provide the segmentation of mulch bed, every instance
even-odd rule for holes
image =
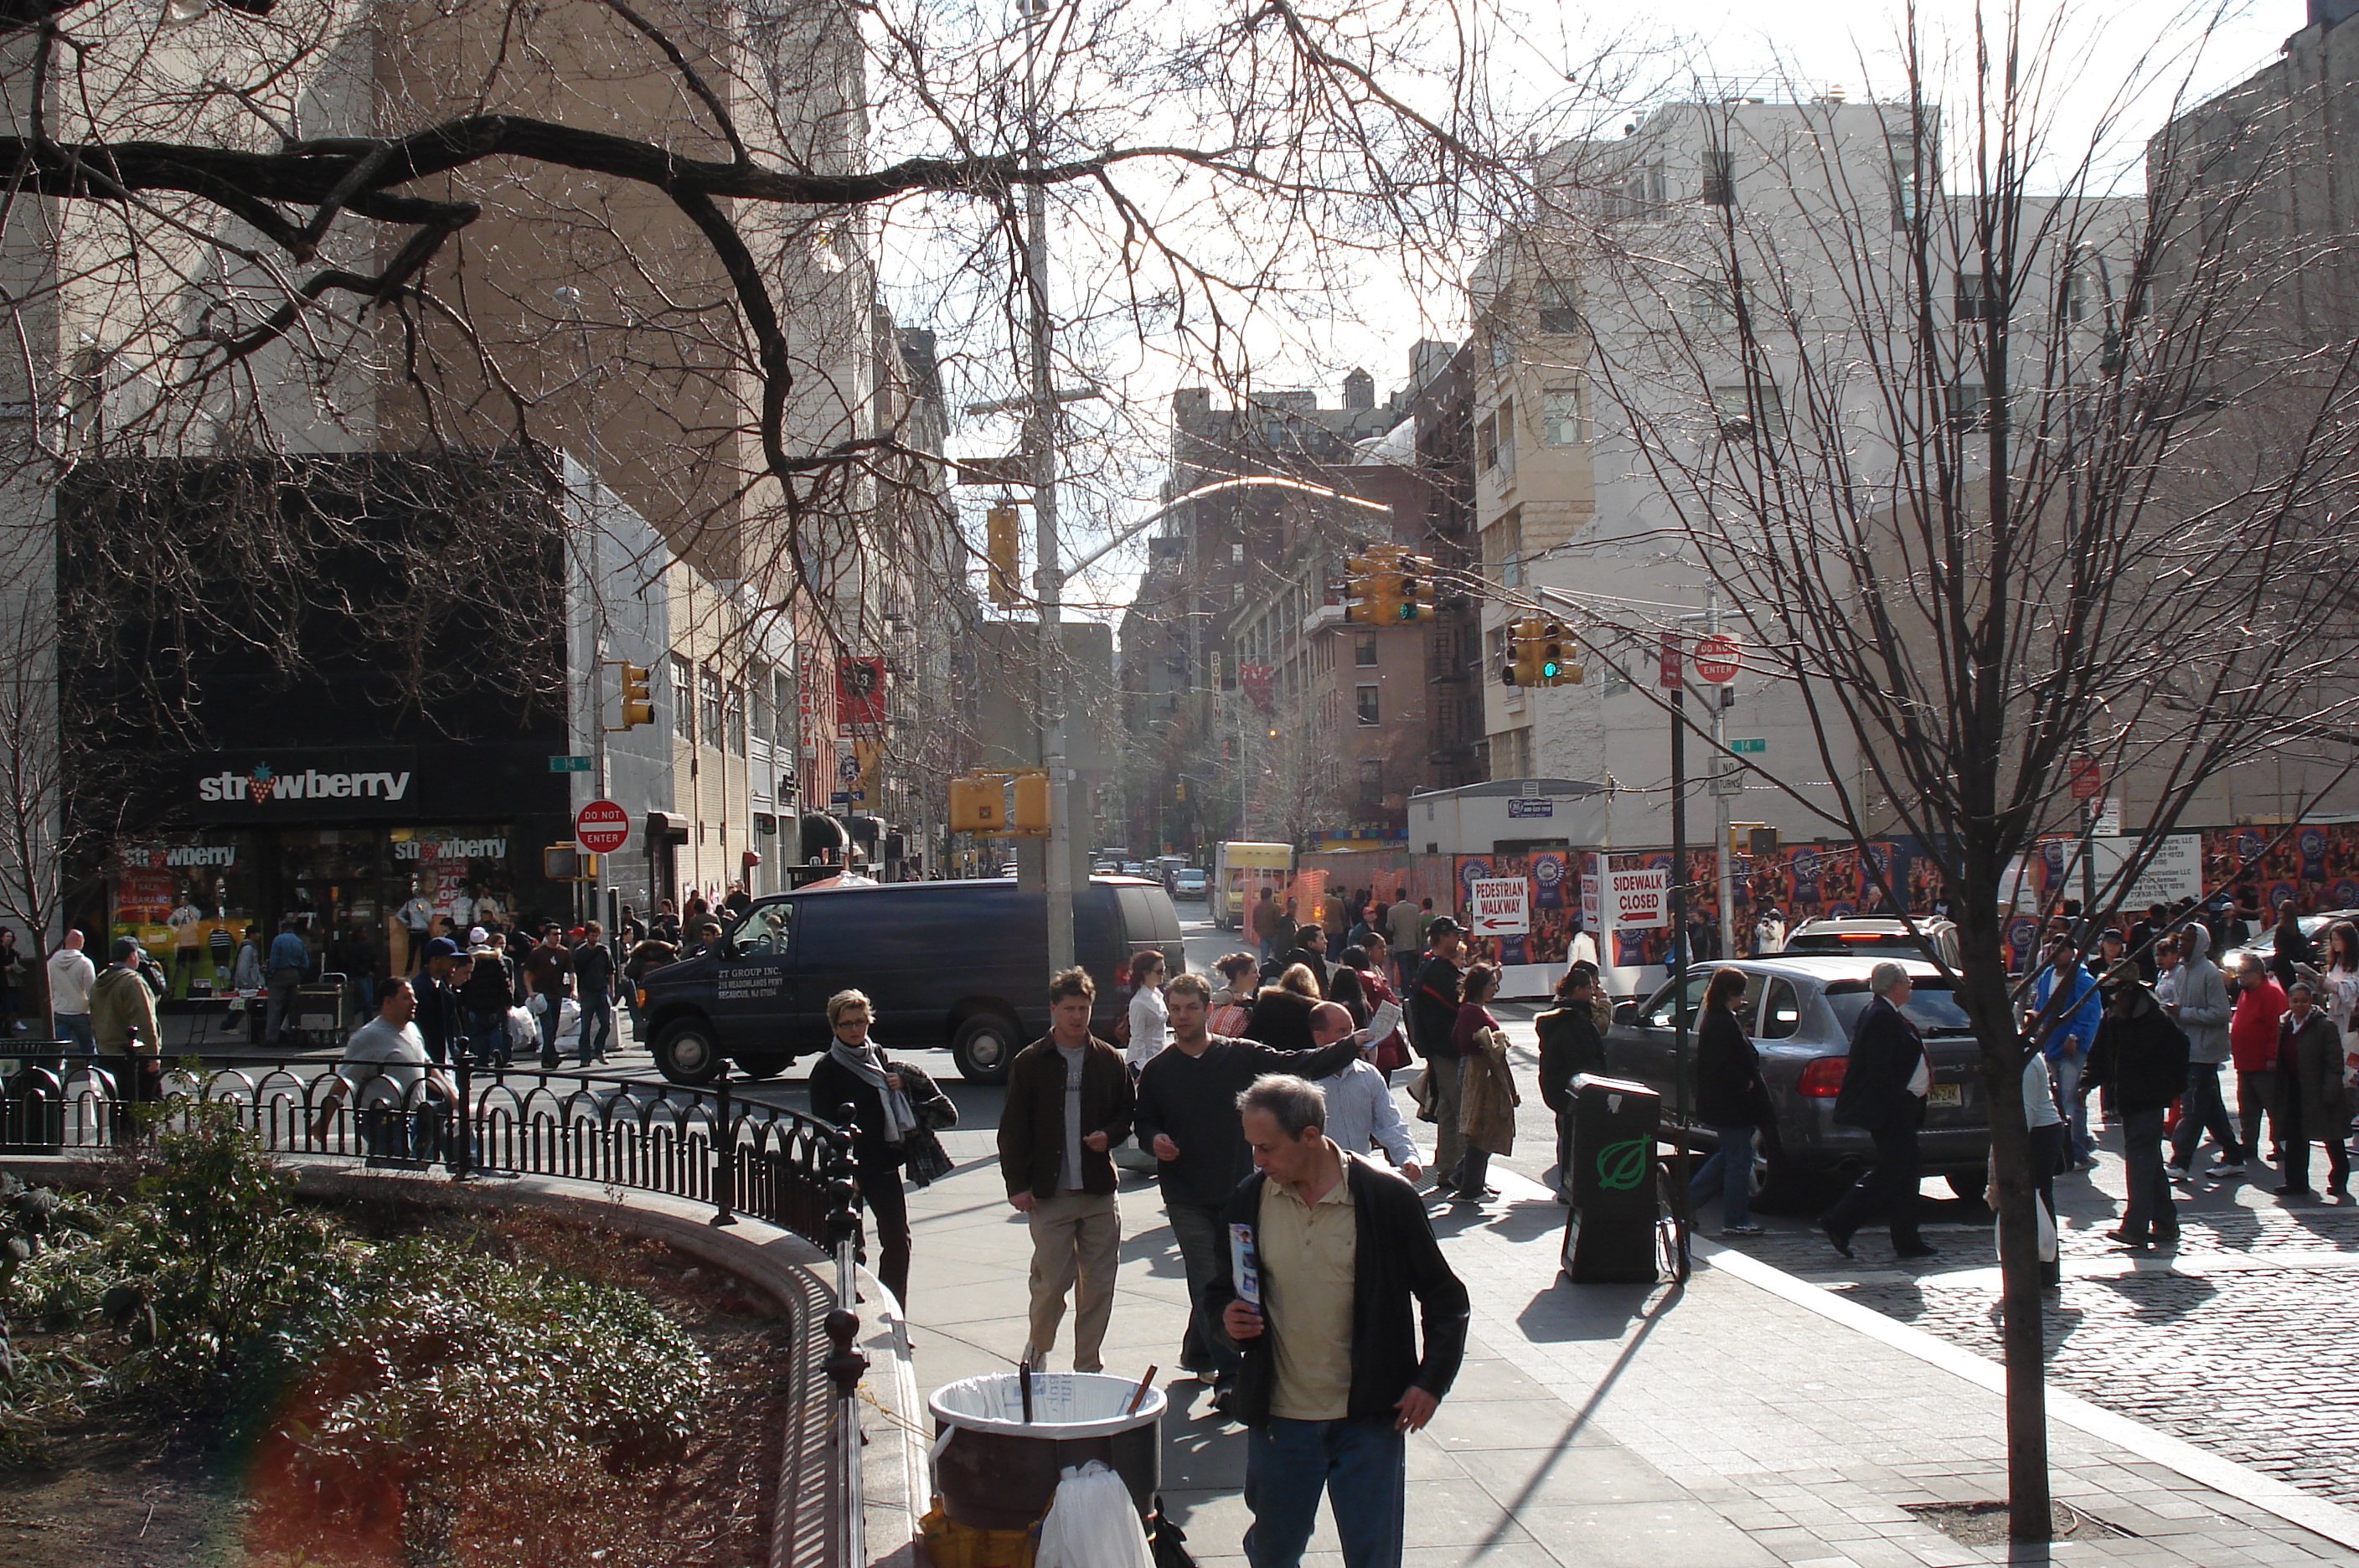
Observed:
[[[537,1476],[500,1489],[458,1522],[451,1563],[471,1568],[760,1568],[767,1563],[769,1518],[778,1478],[780,1436],[789,1419],[791,1327],[779,1305],[738,1279],[653,1241],[530,1214],[440,1211],[406,1204],[335,1204],[337,1214],[363,1235],[388,1237],[426,1229],[467,1239],[490,1254],[617,1286],[650,1299],[690,1333],[712,1359],[713,1376],[700,1432],[679,1465],[658,1472]],[[407,1568],[391,1516],[383,1530],[359,1531],[305,1518],[285,1500],[254,1497],[208,1426],[125,1411],[53,1434],[51,1463],[42,1469],[0,1470],[0,1568]]]

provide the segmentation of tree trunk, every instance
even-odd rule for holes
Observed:
[[[2024,1041],[2016,1022],[1996,921],[1961,921],[1962,961],[1958,998],[1973,1018],[1979,1037],[1998,1190],[1997,1227],[2001,1257],[2009,1530],[2017,1542],[2047,1541],[2053,1534],[2045,1404],[2041,1287],[2036,1185],[2030,1168],[2030,1141],[2023,1110]]]

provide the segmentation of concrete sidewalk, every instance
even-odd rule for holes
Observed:
[[[1586,1568],[1936,1568],[1998,1561],[2218,1568],[2359,1563],[2359,1516],[2133,1423],[2063,1398],[2050,1414],[2057,1497],[2119,1534],[2082,1536],[2030,1552],[1959,1544],[1908,1511],[1910,1507],[2004,1497],[2004,1431],[1995,1366],[1758,1262],[1710,1247],[1686,1289],[1571,1287],[1558,1277],[1562,1210],[1538,1183],[1494,1166],[1504,1200],[1484,1211],[1437,1210],[1436,1227],[1475,1301],[1470,1359],[1451,1397],[1408,1452],[1408,1563],[1420,1568],[1580,1564]],[[917,1243],[909,1319],[922,1388],[1009,1367],[1023,1346],[1028,1240],[1023,1222],[1005,1203],[988,1131],[946,1134],[958,1172],[910,1199]],[[1125,1237],[1106,1370],[1136,1376],[1156,1363],[1173,1402],[1165,1428],[1164,1496],[1200,1563],[1242,1563],[1243,1433],[1209,1412],[1205,1388],[1173,1375],[1185,1309],[1182,1276],[1153,1187],[1128,1179],[1123,1195]],[[1337,1564],[1332,1528],[1323,1520],[1308,1563]],[[1070,1355],[1070,1316],[1054,1364]]]

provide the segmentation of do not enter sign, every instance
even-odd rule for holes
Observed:
[[[576,817],[576,840],[584,850],[598,854],[610,854],[621,848],[628,838],[628,816],[620,805],[609,800],[597,800],[584,805]]]
[[[1710,684],[1724,684],[1732,682],[1737,678],[1741,666],[1740,644],[1735,637],[1723,634],[1713,634],[1699,639],[1694,653],[1695,670],[1700,680]]]

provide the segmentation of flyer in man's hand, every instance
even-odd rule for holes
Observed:
[[[1258,1309],[1261,1304],[1256,1247],[1254,1227],[1248,1224],[1238,1223],[1230,1225],[1233,1278],[1239,1299]]]
[[[1389,1037],[1400,1024],[1402,1014],[1397,1003],[1387,1001],[1379,1005],[1366,1028],[1361,1031],[1360,1038],[1364,1043],[1379,1042]]]

